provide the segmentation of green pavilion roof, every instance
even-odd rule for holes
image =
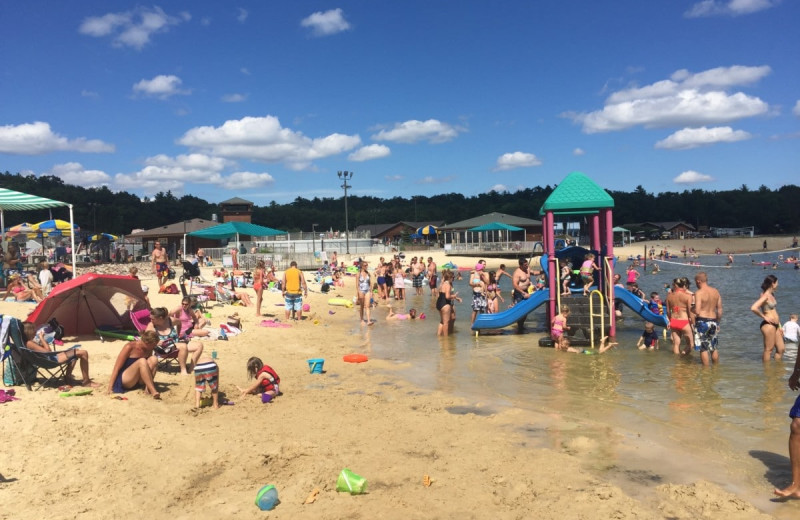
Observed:
[[[558,185],[544,203],[539,213],[543,215],[548,211],[558,214],[596,213],[598,209],[613,208],[614,204],[613,198],[602,188],[582,172],[572,172]]]

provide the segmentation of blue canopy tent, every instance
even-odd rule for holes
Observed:
[[[239,248],[239,235],[245,235],[262,237],[288,234],[287,232],[255,224],[244,222],[233,221],[191,232],[184,236],[184,259],[186,254],[185,249],[186,236],[210,239],[223,239],[236,237],[236,247]]]

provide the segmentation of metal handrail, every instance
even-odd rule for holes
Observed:
[[[590,328],[590,342],[592,347],[595,347],[594,328],[594,319],[596,315],[600,318],[600,326],[601,334],[605,333],[605,306],[604,295],[599,290],[595,289],[590,292],[589,297],[589,306]],[[593,298],[596,294],[599,298],[600,306],[600,313],[595,315],[594,308],[594,302]]]

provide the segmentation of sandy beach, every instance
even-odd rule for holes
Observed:
[[[402,365],[377,359],[359,364],[345,363],[341,356],[352,353],[370,354],[370,345],[360,336],[357,310],[326,305],[331,296],[353,297],[355,280],[348,278],[346,287],[322,295],[311,282],[307,318],[286,328],[264,327],[252,307],[210,306],[214,325],[236,311],[242,319],[244,333],[225,341],[204,341],[205,351],[217,350],[222,395],[235,404],[194,409],[194,377],[159,373],[155,381],[163,399],[157,402],[140,390],[125,393],[126,400],[115,400],[106,391],[108,377],[123,340],[101,342],[93,337],[68,338],[67,345],[77,342],[89,351],[91,376],[102,386],[88,396],[64,398],[51,388],[31,392],[16,386],[18,400],[0,405],[0,430],[6,443],[0,458],[0,519],[27,519],[186,518],[575,518],[714,518],[739,519],[772,518],[730,491],[706,481],[659,483],[648,496],[633,497],[592,471],[587,461],[593,448],[589,439],[547,449],[531,446],[526,432],[536,428],[558,427],[558,419],[512,408],[483,412],[479,404],[438,392],[421,390],[396,375]],[[761,252],[763,237],[748,239],[704,239],[637,243],[614,251],[622,258],[665,246],[678,255],[683,243],[703,254]],[[236,387],[247,384],[245,362],[256,355],[280,373],[284,395],[265,405],[258,396],[241,397]],[[368,479],[367,494],[353,496],[335,491],[337,475],[345,467]],[[261,513],[253,502],[259,487],[274,483],[281,503],[270,513]],[[281,293],[266,292],[262,311],[284,321]],[[0,302],[0,312],[22,319],[34,308],[33,304]],[[150,294],[153,306],[178,307],[180,295]],[[785,249],[791,242],[791,237],[767,237],[771,250]],[[325,358],[324,374],[310,374],[307,359]],[[464,266],[475,260],[424,253],[441,264],[450,260]],[[429,346],[438,349],[433,318]],[[144,274],[142,282],[155,287],[152,275]],[[313,503],[304,503],[313,490],[319,490]],[[204,268],[205,279],[212,279],[210,269]],[[430,487],[423,484],[425,474],[431,478]]]

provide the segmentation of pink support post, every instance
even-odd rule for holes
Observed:
[[[555,255],[554,236],[554,215],[552,211],[546,211],[543,232],[545,235],[545,246],[544,248],[548,255],[549,287],[550,291],[548,305],[547,324],[556,314],[556,298],[558,293],[558,289],[556,281],[557,263]]]
[[[591,239],[591,249],[595,250],[600,251],[601,242],[600,241],[600,236],[599,215],[595,214],[591,216],[591,226],[592,230]]]
[[[604,219],[606,242],[606,257],[610,266],[614,267],[614,252],[613,229],[613,213],[611,208],[602,209],[605,218]],[[609,273],[609,277],[612,281],[607,291],[609,295],[610,319],[609,336],[616,337],[616,325],[615,312],[613,307],[614,295],[613,273]]]

